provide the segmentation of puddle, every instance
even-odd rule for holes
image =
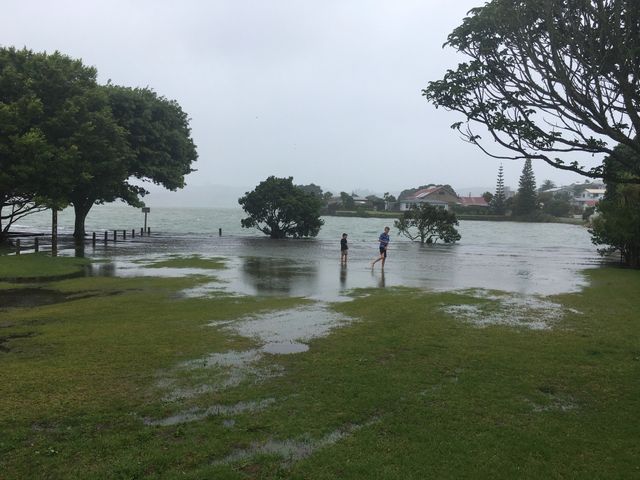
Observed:
[[[276,402],[272,397],[264,400],[258,401],[239,402],[233,405],[215,405],[211,406],[206,409],[191,409],[166,418],[154,420],[148,419],[143,422],[147,425],[158,426],[168,426],[202,420],[208,417],[215,416],[231,416],[249,412],[256,412],[264,409]],[[229,423],[228,420],[225,426],[229,427],[233,426],[235,422]]]
[[[566,309],[560,304],[532,296],[505,293],[500,295],[481,290],[471,290],[464,293],[478,299],[489,300],[493,303],[454,305],[443,307],[443,311],[455,317],[478,327],[484,327],[492,325],[499,325],[528,328],[534,330],[544,330],[552,328],[567,313],[581,313],[572,309]]]
[[[67,300],[67,294],[54,290],[31,288],[20,289],[0,290],[0,309],[11,308],[24,308],[61,303]]]
[[[257,349],[245,351],[229,351],[221,353],[215,353],[203,358],[185,362],[179,365],[171,372],[166,373],[158,382],[156,386],[169,391],[162,399],[169,402],[185,400],[209,393],[221,391],[238,386],[243,382],[251,380],[257,383],[261,382],[268,378],[272,378],[282,374],[282,367],[278,365],[259,365],[260,361],[263,357],[263,353]],[[187,388],[178,386],[174,376],[185,370],[193,371],[202,370],[212,370],[211,381]]]
[[[259,455],[275,455],[279,456],[283,459],[282,466],[287,467],[296,462],[304,459],[310,456],[316,451],[320,449],[334,444],[352,435],[361,429],[370,426],[380,420],[376,418],[363,424],[349,424],[338,430],[333,431],[318,439],[307,437],[299,439],[289,439],[281,440],[271,439],[262,443],[253,443],[248,449],[239,449],[219,460],[213,462],[213,465],[229,464],[247,460]]]
[[[310,306],[246,317],[232,322],[212,322],[210,326],[219,326],[242,336],[254,339],[263,345],[263,350],[269,351],[269,349],[298,350],[303,348],[300,344],[318,337],[326,336],[333,328],[349,324],[352,319],[331,310],[322,304],[314,304]]]
[[[291,354],[307,352],[309,348],[306,344],[302,343],[291,342],[287,343],[277,342],[272,342],[274,343],[269,343],[263,346],[262,350],[266,353],[273,354]]]

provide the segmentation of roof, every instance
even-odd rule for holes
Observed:
[[[470,196],[466,197],[459,197],[460,203],[461,205],[466,206],[481,206],[486,207],[489,205],[486,201],[483,196],[477,197],[473,197]]]
[[[606,189],[585,189],[586,192],[593,194],[600,194],[604,195],[606,191]]]

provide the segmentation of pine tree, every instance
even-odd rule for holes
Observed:
[[[514,214],[520,216],[533,214],[537,207],[537,202],[536,183],[530,159],[526,159],[519,182],[519,186],[516,199],[515,198]]]
[[[504,187],[503,168],[502,164],[500,164],[497,180],[496,190],[490,205],[493,212],[498,215],[504,215],[506,211],[506,207],[505,205],[506,199]]]

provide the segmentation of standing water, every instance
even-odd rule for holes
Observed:
[[[244,294],[272,294],[302,296],[326,300],[336,299],[352,288],[404,286],[441,290],[476,288],[494,289],[524,294],[544,295],[577,291],[586,283],[581,271],[599,265],[600,261],[586,229],[577,225],[478,221],[460,221],[459,230],[463,239],[454,245],[422,245],[397,235],[391,219],[367,218],[324,217],[325,224],[316,238],[271,240],[255,229],[242,229],[239,223],[245,212],[238,209],[192,208],[153,208],[148,220],[153,235],[105,246],[99,241],[95,248],[88,246],[84,253],[92,257],[113,259],[115,274],[141,274],[141,268],[132,261],[153,260],[176,254],[226,258],[228,269],[216,275],[226,280],[226,291]],[[105,230],[139,230],[145,218],[139,209],[110,205],[94,207],[87,218],[86,232],[97,231],[99,240]],[[377,237],[386,224],[391,227],[392,238],[385,270],[381,271],[378,263],[373,271],[369,265],[377,254]],[[47,231],[49,215],[26,217],[18,229]],[[349,260],[346,269],[340,266],[340,238],[343,231],[349,234]],[[60,233],[72,233],[73,212],[65,209],[59,216]]]

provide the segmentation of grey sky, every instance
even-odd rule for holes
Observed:
[[[485,3],[481,0],[378,1],[374,0],[276,1],[227,0],[211,1],[84,1],[3,0],[3,26],[0,32],[0,44],[49,51],[57,50],[97,67],[100,81],[130,86],[148,86],[168,98],[176,99],[190,116],[193,136],[199,151],[198,171],[187,178],[189,186],[222,185],[251,188],[269,175],[293,176],[296,183],[315,183],[333,191],[360,189],[394,192],[427,183],[450,183],[463,195],[468,187],[494,187],[499,163],[462,141],[449,126],[461,116],[433,108],[421,95],[421,89],[463,59],[450,50],[441,48],[451,30],[457,26],[470,8]],[[534,171],[539,184],[548,178],[562,184],[585,180],[581,177],[534,162]],[[504,162],[506,184],[516,188],[522,162]]]

